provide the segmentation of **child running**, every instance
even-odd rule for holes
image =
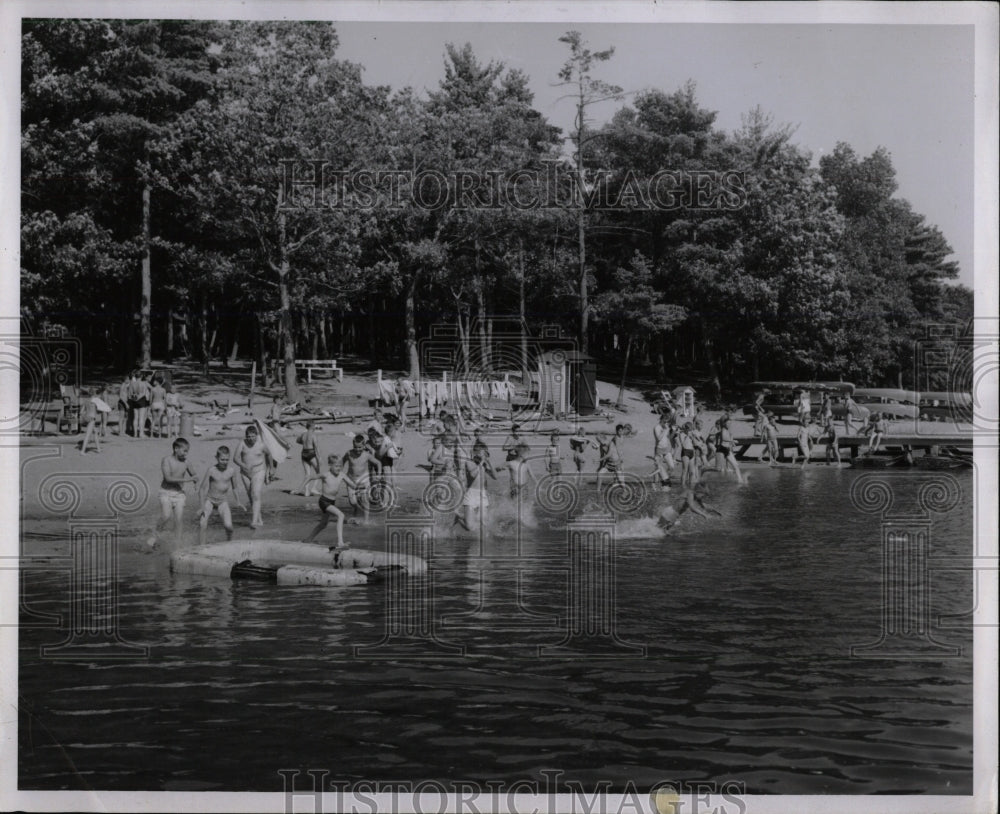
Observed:
[[[519,433],[520,429],[520,425],[516,423],[512,424],[510,434],[503,444],[502,449],[506,454],[506,460],[511,461],[517,456],[516,449],[523,442]]]
[[[432,445],[427,457],[430,467],[430,481],[433,482],[445,477],[448,473],[449,467],[448,452],[445,447],[443,438],[441,434],[433,436]]]
[[[462,504],[465,514],[456,514],[453,525],[458,524],[462,525],[467,531],[471,531],[475,515],[478,510],[480,522],[485,520],[485,511],[489,505],[483,475],[484,471],[496,480],[495,470],[479,453],[474,453],[471,460],[465,460],[462,472],[466,481],[466,489]]]
[[[199,486],[198,492],[202,508],[199,518],[199,544],[204,546],[206,539],[206,529],[212,513],[217,510],[224,526],[227,540],[232,540],[233,529],[230,506],[228,500],[229,493],[236,495],[239,470],[230,463],[230,449],[224,445],[219,447],[216,453],[216,463],[206,471]],[[239,503],[240,509],[245,508]]]
[[[719,437],[719,444],[717,450],[717,456],[723,457],[725,464],[725,472],[731,468],[735,473],[739,483],[743,484],[744,480],[735,456],[734,441],[732,433],[729,424],[729,416],[723,416],[720,420],[718,439]]]
[[[537,480],[526,460],[530,448],[523,443],[514,449],[515,457],[511,460],[495,468],[495,472],[507,470],[510,478],[509,495],[514,500],[526,501],[530,498],[529,483],[537,484]]]
[[[329,470],[326,474],[317,474],[307,479],[307,482],[322,481],[318,504],[322,515],[318,524],[302,542],[311,543],[327,526],[332,516],[337,519],[337,548],[346,547],[343,540],[343,529],[345,518],[344,513],[334,504],[342,484],[346,484],[349,489],[355,488],[356,484],[342,469],[341,459],[336,455],[331,454],[327,459]]]
[[[578,432],[578,433],[570,437],[569,442],[573,460],[577,473],[582,473],[585,464],[584,451],[589,445],[597,448],[597,444],[591,440],[586,438],[583,434]]]
[[[347,470],[347,477],[351,484],[348,488],[348,498],[356,516],[360,507],[363,511],[364,522],[368,523],[370,498],[368,493],[371,482],[370,470],[377,475],[381,475],[381,463],[366,447],[365,438],[359,434],[354,436],[352,449],[344,455],[342,461]]]
[[[264,483],[271,466],[271,456],[259,435],[256,425],[250,425],[246,429],[244,438],[239,444],[233,457],[234,462],[241,472],[245,488],[250,498],[252,515],[250,526],[256,528],[263,526],[262,515],[262,495]]]
[[[190,447],[189,442],[183,438],[178,438],[173,442],[171,455],[165,456],[161,462],[162,481],[158,495],[161,508],[161,517],[156,526],[156,533],[161,531],[173,517],[177,545],[181,543],[183,514],[186,498],[184,491],[184,484],[197,482],[197,477],[187,460]],[[150,546],[155,546],[155,536],[150,542]]]

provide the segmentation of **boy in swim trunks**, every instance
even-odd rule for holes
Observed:
[[[199,544],[204,545],[208,522],[213,511],[217,510],[225,528],[227,541],[232,539],[233,528],[228,497],[230,492],[236,496],[238,469],[231,464],[230,451],[228,447],[223,445],[218,448],[216,455],[216,464],[208,469],[203,477],[198,491],[202,509],[199,518]]]
[[[184,484],[190,482],[195,483],[198,479],[187,460],[190,445],[185,438],[177,438],[172,445],[172,454],[164,457],[161,462],[162,479],[158,495],[161,508],[161,517],[156,526],[158,534],[173,517],[177,545],[181,543],[183,512],[186,500],[186,496],[183,490]],[[155,537],[150,543],[155,546]]]
[[[735,456],[734,441],[729,422],[728,415],[721,418],[719,424],[719,434],[718,432],[719,445],[717,449],[717,455],[723,456],[726,471],[731,468],[735,473],[739,484],[745,483]]]
[[[514,450],[515,458],[495,468],[494,472],[508,471],[510,480],[509,485],[509,495],[511,499],[527,501],[529,497],[529,482],[537,483],[536,478],[527,462],[526,457],[529,453],[529,447],[523,443]]]
[[[577,473],[582,473],[585,464],[584,451],[589,446],[598,447],[595,443],[579,433],[570,438],[570,448],[572,453],[572,457]]]
[[[517,457],[516,449],[523,442],[519,434],[520,425],[516,423],[512,424],[510,434],[503,444],[502,449],[506,454],[506,460],[510,461]]]
[[[320,474],[319,452],[315,437],[313,420],[308,420],[305,425],[305,431],[298,437],[297,441],[302,447],[301,459],[304,473],[302,484],[291,494],[299,494],[309,497],[313,494],[308,485]]]
[[[368,492],[371,481],[370,471],[377,475],[381,474],[381,463],[366,447],[365,437],[359,434],[354,436],[352,449],[343,456],[342,463],[347,469],[347,478],[351,483],[348,487],[348,498],[356,516],[360,505],[363,511],[364,521],[368,522],[370,501]]]
[[[495,470],[480,454],[473,454],[472,460],[465,460],[462,472],[466,482],[466,490],[463,498],[464,516],[457,513],[453,524],[461,524],[467,531],[471,531],[476,511],[480,512],[480,520],[484,520],[484,513],[489,504],[482,472],[486,472],[496,480]]]
[[[697,481],[698,477],[696,473],[695,462],[695,441],[691,434],[692,426],[689,421],[682,426],[679,434],[682,471],[681,481],[682,485],[687,485],[692,484]]]
[[[245,437],[240,443],[233,457],[234,462],[241,472],[244,485],[250,498],[252,515],[250,525],[253,529],[262,526],[262,493],[267,474],[272,464],[270,454],[260,437],[256,426],[250,424],[245,431]]]
[[[317,525],[303,541],[308,543],[313,541],[327,526],[332,516],[337,519],[337,548],[345,547],[343,537],[344,513],[334,504],[342,483],[346,484],[349,489],[355,486],[354,481],[350,479],[342,469],[341,459],[336,455],[330,455],[327,460],[330,470],[325,474],[317,474],[307,479],[307,484],[316,481],[322,481],[321,493],[318,502],[322,517]]]

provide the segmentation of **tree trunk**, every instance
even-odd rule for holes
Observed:
[[[141,340],[141,365],[145,370],[151,367],[151,248],[150,229],[151,189],[147,180],[142,187],[142,245],[141,278],[140,328]]]
[[[297,382],[295,364],[295,342],[288,285],[288,278],[290,271],[290,263],[288,255],[286,216],[284,210],[279,209],[279,239],[280,263],[278,271],[279,282],[280,318],[283,337],[283,363],[285,383],[285,396],[288,403],[301,402],[302,398]]]
[[[208,339],[207,295],[204,290],[200,293],[199,300],[199,315],[198,319],[199,337],[199,357],[203,367],[203,374],[209,375],[209,363],[210,355]]]
[[[167,363],[172,362],[174,354],[174,316],[172,308],[168,308],[167,312],[166,327],[166,339],[167,343],[166,354],[166,359]]]
[[[705,359],[711,377],[710,384],[712,388],[712,394],[716,402],[721,401],[721,384],[713,337],[710,329],[703,316],[698,321],[702,337],[702,342]]]
[[[523,243],[519,245],[519,308],[521,343],[521,364],[523,372],[528,370],[528,342],[526,318],[525,293],[525,265]]]
[[[264,387],[269,387],[272,382],[271,374],[268,363],[268,358],[265,333],[262,323],[260,312],[254,311],[254,357],[257,361],[257,365]]]
[[[408,363],[410,380],[417,381],[420,377],[420,364],[416,336],[415,311],[415,294],[418,281],[418,273],[414,272],[409,285],[406,290],[405,299],[405,353]]]
[[[457,303],[456,317],[461,351],[462,355],[463,371],[468,372],[470,367],[469,350],[469,338],[464,328],[462,314],[461,304]]]
[[[588,335],[589,317],[588,283],[586,269],[586,219],[584,195],[584,177],[583,141],[585,125],[583,92],[582,88],[577,110],[577,142],[576,146],[577,202],[578,257],[580,324],[580,349],[583,354],[588,353],[589,343]]]
[[[242,312],[238,312],[234,321],[233,325],[232,344],[230,353],[228,358],[229,364],[235,364],[238,356],[239,346],[239,339],[241,323],[243,314]]]
[[[477,313],[477,319],[479,346],[479,365],[484,367],[487,363],[486,322],[486,312],[484,299],[482,279],[477,275],[475,282],[475,289]]]
[[[327,314],[323,312],[318,315],[318,332],[319,351],[322,358],[326,359],[331,357],[329,349],[327,334]]]
[[[626,352],[623,366],[621,383],[618,396],[617,403],[620,405],[624,403],[624,393],[627,373],[633,341],[632,335],[629,334],[626,345]]]

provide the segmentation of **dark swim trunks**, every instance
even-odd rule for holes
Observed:
[[[335,505],[335,500],[332,500],[321,494],[318,499],[318,504],[321,512],[326,513],[327,508]]]

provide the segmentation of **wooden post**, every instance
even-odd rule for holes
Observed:
[[[248,412],[252,414],[256,375],[257,364],[255,359],[252,364],[251,377],[251,386],[248,401]]]

